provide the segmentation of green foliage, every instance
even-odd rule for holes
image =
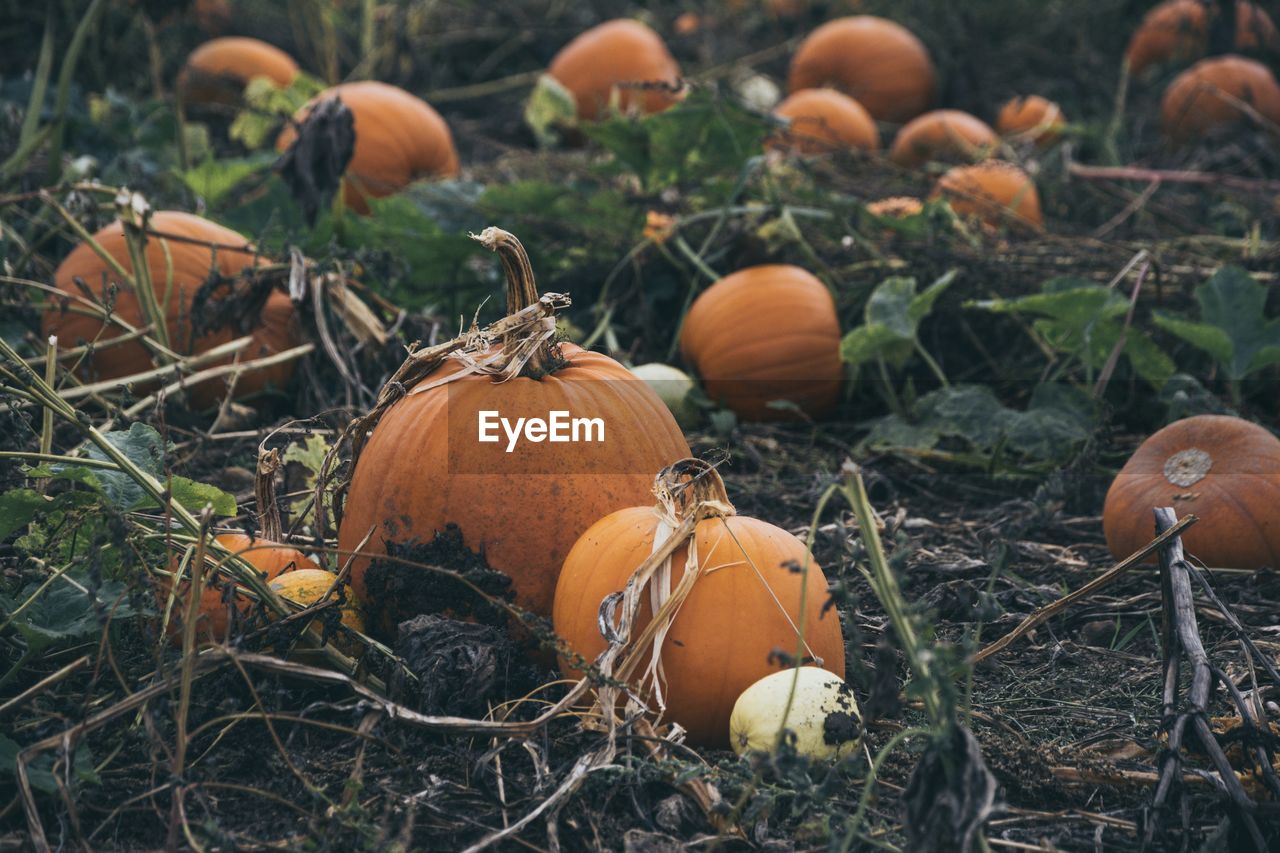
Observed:
[[[1093,405],[1086,395],[1063,382],[1037,386],[1025,412],[1005,407],[987,386],[965,385],[938,389],[922,396],[916,403],[910,417],[893,414],[874,421],[862,447],[876,451],[903,449],[932,451],[943,446],[963,448],[957,452],[946,451],[939,454],[954,461],[994,468],[1002,456],[1015,463],[1060,463],[1069,459],[1089,438],[1096,425]]]
[[[1200,308],[1201,322],[1195,322],[1160,313],[1153,315],[1157,325],[1209,354],[1218,364],[1229,381],[1238,382],[1249,375],[1270,365],[1280,363],[1280,318],[1266,318],[1267,289],[1244,270],[1233,266],[1223,266],[1195,290],[1195,296]]]
[[[576,126],[576,102],[571,92],[549,74],[543,74],[539,78],[524,111],[524,119],[541,146],[553,145],[558,139],[557,128]]]
[[[95,504],[97,499],[92,493],[80,491],[66,491],[53,496],[46,496],[33,489],[20,488],[10,490],[0,495],[0,541],[18,530],[30,524],[39,516],[63,513],[67,511]]]
[[[14,599],[0,593],[0,608],[11,625],[26,641],[29,651],[39,651],[55,646],[96,638],[102,632],[102,622],[108,615],[113,619],[126,619],[137,615],[130,602],[126,584],[120,580],[105,581],[95,590],[90,588],[88,573],[67,573],[42,590],[33,585],[26,588]],[[13,616],[23,604],[21,612]]]
[[[1122,353],[1139,376],[1158,388],[1173,374],[1175,368],[1170,358],[1141,330],[1135,327],[1124,328],[1129,302],[1114,290],[1080,278],[1060,277],[1045,282],[1040,293],[1017,298],[969,302],[968,306],[999,313],[1034,315],[1033,329],[1049,347],[1080,361],[1091,372],[1101,370],[1124,334]]]
[[[677,185],[691,179],[701,182],[709,175],[738,174],[750,158],[757,156],[770,129],[767,120],[738,104],[719,98],[712,92],[695,90],[688,98],[666,111],[639,118],[619,116],[580,127],[583,133],[613,153],[618,163],[639,177],[648,191]]]
[[[27,775],[32,789],[48,794],[57,794],[58,784],[53,773],[55,754],[47,753],[39,756],[27,765]],[[100,780],[96,771],[91,752],[87,746],[80,744],[75,751],[72,768],[74,777],[81,782],[97,784]],[[5,735],[0,734],[0,774],[15,774],[17,757],[23,747]]]
[[[843,360],[855,366],[881,358],[900,369],[919,345],[917,338],[919,324],[930,312],[936,300],[954,280],[956,274],[954,270],[946,273],[922,292],[917,294],[917,281],[910,277],[891,277],[877,286],[867,301],[864,312],[864,324],[850,331],[841,342],[841,355]]]
[[[304,441],[290,444],[283,454],[283,462],[288,463],[293,462],[301,465],[308,471],[305,481],[309,493],[314,487],[329,449],[329,444],[321,434],[307,435]],[[292,501],[290,506],[291,514],[296,521],[304,522],[314,514],[311,504],[312,496],[308,493]]]
[[[213,486],[178,476],[167,476],[164,470],[165,443],[154,427],[136,421],[128,430],[115,430],[105,434],[106,439],[143,471],[168,485],[173,499],[191,512],[201,512],[206,504],[211,505],[215,514],[227,516],[236,515],[236,504],[233,496]],[[122,511],[156,507],[155,502],[130,475],[123,471],[108,468],[56,463],[32,468],[27,472],[29,476],[77,482],[85,485],[98,494],[110,505]],[[109,461],[104,452],[93,444],[85,448],[84,458],[100,462]],[[15,506],[22,506],[20,498],[14,498]]]
[[[238,113],[229,130],[230,137],[242,143],[250,150],[256,150],[274,141],[275,134],[283,121],[290,117],[309,100],[325,88],[321,81],[304,73],[300,73],[288,87],[280,87],[268,78],[260,76],[250,80],[243,93],[245,108]]]
[[[276,156],[273,152],[259,152],[248,157],[219,159],[207,156],[200,164],[183,171],[179,170],[178,175],[189,188],[204,199],[208,205],[217,205],[230,192],[251,176],[261,174],[275,162]]]

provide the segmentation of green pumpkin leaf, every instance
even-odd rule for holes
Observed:
[[[1195,290],[1195,295],[1200,308],[1201,322],[1194,322],[1162,314],[1156,314],[1156,324],[1209,354],[1223,369],[1228,379],[1238,382],[1250,374],[1269,365],[1280,363],[1280,318],[1266,318],[1267,289],[1244,270],[1233,266],[1223,266]]]
[[[898,368],[904,364],[915,348],[919,324],[930,312],[937,299],[955,279],[956,271],[952,270],[942,276],[921,293],[917,293],[916,279],[907,277],[894,277],[887,279],[877,286],[869,298],[864,311],[865,323],[846,335],[841,344],[841,355],[845,361],[856,366],[881,357]]]

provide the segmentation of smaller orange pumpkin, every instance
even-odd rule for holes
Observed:
[[[1126,52],[1126,58],[1132,73],[1138,74],[1155,65],[1194,59],[1203,56],[1207,49],[1208,19],[1205,3],[1200,0],[1167,0],[1149,11],[1132,37]],[[1271,18],[1255,4],[1246,0],[1236,0],[1236,50],[1248,51],[1261,49],[1274,50],[1280,47],[1280,36]]]
[[[826,286],[808,271],[792,265],[763,265],[740,270],[716,282],[694,301],[681,331],[680,344],[684,358],[699,373],[708,395],[748,421],[784,420],[796,417],[783,403],[790,402],[812,418],[829,413],[839,397],[844,371],[839,352],[840,332],[834,301]]]
[[[1004,225],[1016,225],[1024,228],[1039,229],[1042,225],[1042,217],[1038,194],[1035,185],[1027,174],[1015,165],[1002,161],[992,160],[972,165],[954,167],[939,178],[930,198],[945,197],[956,214],[962,217],[976,217],[987,226],[994,228]]]
[[[879,132],[870,114],[855,100],[840,92],[830,89],[805,89],[790,95],[773,111],[776,116],[789,120],[789,128],[781,137],[771,143],[772,147],[789,149],[801,154],[819,154],[843,147],[853,148],[871,152],[879,150]]]
[[[279,87],[288,87],[299,73],[298,65],[291,56],[274,46],[258,39],[246,37],[220,37],[206,42],[191,53],[179,74],[177,86],[187,103],[204,104],[236,104],[249,81],[255,77],[266,77]]]
[[[217,535],[214,540],[231,552],[240,556],[261,573],[267,582],[271,582],[287,570],[301,569],[323,571],[318,565],[296,549],[239,533]],[[203,641],[223,642],[229,637],[230,617],[227,601],[227,588],[232,582],[228,578],[214,575],[210,566],[203,571],[203,584],[198,612],[197,637]],[[180,641],[187,597],[188,582],[179,584],[170,621],[170,639],[176,642]],[[161,610],[168,604],[170,583],[162,582],[156,592],[158,603]],[[240,595],[234,595],[234,605],[241,615],[247,614],[251,606],[249,599]],[[175,560],[171,568],[176,570],[178,565]]]
[[[1178,420],[1153,434],[1138,448],[1114,480],[1106,496],[1103,513],[1104,534],[1109,548],[1116,560],[1125,558],[1154,538],[1153,508],[1171,505],[1179,516],[1195,514],[1200,520],[1181,535],[1187,552],[1210,566],[1249,569],[1280,566],[1280,466],[1280,439],[1259,425],[1231,416],[1205,415]]]
[[[369,214],[367,199],[389,196],[421,178],[452,177],[458,173],[459,163],[452,135],[446,122],[430,105],[403,89],[376,81],[359,81],[331,87],[315,97],[294,116],[295,123],[303,122],[317,103],[336,97],[351,111],[354,120],[355,146],[343,180],[345,205],[361,214]],[[288,125],[277,139],[276,148],[283,152],[297,137],[296,127]]]
[[[853,97],[878,121],[903,122],[923,113],[933,100],[936,76],[927,48],[915,35],[897,23],[874,16],[860,15],[833,20],[817,28],[801,44],[793,58],[789,76],[789,92],[812,88],[833,87]]]
[[[547,72],[574,96],[579,118],[590,122],[604,116],[609,105],[615,102],[622,112],[648,114],[665,110],[680,99],[680,69],[659,35],[641,22],[628,19],[618,19],[601,24],[582,33],[560,50]]]
[[[984,122],[970,114],[958,110],[943,109],[931,111],[914,119],[900,129],[890,150],[890,159],[898,165],[908,168],[917,168],[933,161],[952,163],[974,162],[985,158],[998,146],[999,140],[995,132]]]
[[[792,534],[764,521],[734,514],[717,472],[692,458],[671,468],[701,466],[696,499],[718,502],[725,514],[697,522],[692,539],[700,572],[671,623],[660,650],[665,686],[666,718],[684,727],[692,744],[724,748],[729,745],[729,721],[737,699],[745,689],[767,675],[787,667],[782,655],[793,655],[800,646],[825,669],[844,677],[845,653],[838,611],[824,607],[828,594],[825,576],[803,542]],[[620,509],[597,521],[579,537],[565,560],[554,595],[553,626],[572,651],[591,663],[606,649],[598,618],[603,599],[624,589],[634,573],[652,554],[660,521],[653,505]],[[676,587],[685,575],[690,545],[686,542],[671,557],[671,587]],[[653,618],[652,598],[645,594],[631,636],[637,636]],[[582,673],[568,660],[560,661],[565,677],[580,678]],[[646,661],[632,672],[636,682],[647,665]]]
[[[327,593],[337,579],[337,574],[318,568],[299,568],[279,575],[268,585],[283,599],[304,606],[315,604]],[[334,600],[341,594],[340,620],[343,625],[359,633],[365,633],[365,626],[362,614],[356,604],[353,591],[349,585],[343,584],[334,594]],[[352,654],[358,650],[358,645],[345,635],[332,637],[335,645],[344,652]],[[321,635],[320,625],[312,625],[309,629],[318,640]]]
[[[1042,147],[1047,146],[1056,141],[1067,122],[1057,104],[1038,95],[1014,97],[1004,104],[998,114],[996,127],[1001,135],[1020,141],[1026,141]]]
[[[1280,124],[1280,86],[1268,68],[1260,63],[1234,55],[1204,59],[1177,76],[1166,90],[1162,103],[1162,120],[1164,132],[1173,140],[1181,142],[1203,137],[1211,131],[1251,120],[1251,116],[1240,104],[1247,105],[1272,124]]]

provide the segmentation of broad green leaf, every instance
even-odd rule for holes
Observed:
[[[557,128],[570,127],[577,125],[576,103],[572,93],[558,81],[548,74],[542,74],[539,79],[524,110],[524,119],[541,145],[553,145],[558,139]]]
[[[164,440],[154,428],[141,422],[134,422],[127,431],[114,430],[105,434],[106,439],[141,470],[157,478],[162,479],[165,448]],[[127,472],[115,470],[94,469],[93,474],[106,498],[113,504],[122,509],[131,509],[143,503],[146,497],[142,487]],[[107,454],[95,445],[86,446],[85,457],[99,461],[108,461]]]
[[[236,502],[234,496],[214,486],[179,476],[173,476],[169,482],[171,497],[190,512],[199,513],[206,505],[210,505],[214,514],[222,516],[234,516],[237,512]]]
[[[126,619],[137,615],[129,600],[128,586],[122,581],[115,580],[102,582],[95,591],[86,573],[75,577],[67,576],[56,581],[31,602],[11,623],[33,649],[43,649],[53,645],[75,642],[97,636],[101,630],[105,619]],[[0,594],[0,608],[6,618],[37,591],[38,584],[25,587],[15,599]]]
[[[1157,315],[1156,321],[1163,328],[1210,354],[1221,366],[1229,379],[1238,381],[1255,371],[1272,364],[1280,363],[1280,318],[1267,319],[1265,311],[1268,290],[1244,270],[1234,266],[1224,266],[1216,271],[1209,280],[1197,288],[1195,294],[1200,307],[1201,322],[1196,323],[1165,315]]]
[[[916,279],[907,277],[894,277],[887,279],[877,286],[869,298],[864,311],[865,323],[845,336],[841,345],[842,358],[855,366],[880,357],[898,367],[905,363],[915,347],[919,324],[929,313],[936,300],[955,278],[955,271],[949,271],[921,293],[917,293]]]
[[[0,494],[0,541],[29,524],[41,515],[84,506],[94,503],[97,499],[90,493],[78,491],[65,491],[51,498],[31,489],[19,488]],[[88,471],[81,467],[80,471]]]
[[[262,152],[245,158],[214,159],[209,156],[198,165],[178,173],[182,180],[191,190],[199,195],[210,205],[218,204],[228,192],[236,187],[249,176],[259,173],[269,168],[276,158],[275,152]]]

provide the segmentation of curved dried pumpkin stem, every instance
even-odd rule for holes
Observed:
[[[715,467],[706,461],[694,458],[685,458],[663,469],[655,479],[654,492],[660,503],[670,510],[675,517],[682,520],[701,505],[714,511],[716,515],[731,516],[737,513],[728,497],[724,482]]]
[[[532,266],[526,250],[514,234],[494,226],[488,226],[478,235],[471,235],[484,246],[498,255],[503,267],[507,283],[506,298],[506,310],[508,315],[513,314],[538,302],[539,294]],[[551,361],[550,343],[539,348],[538,352],[529,362],[529,366],[538,372]],[[504,349],[510,350],[514,342],[511,336],[517,333],[508,333],[503,340]]]

